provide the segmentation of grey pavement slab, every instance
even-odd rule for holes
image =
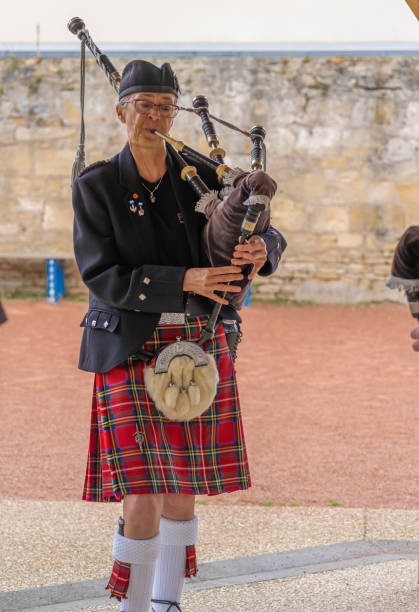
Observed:
[[[268,554],[258,555],[200,564],[200,574],[186,585],[185,592],[200,591],[215,588],[266,581],[363,565],[367,565],[403,559],[416,559],[419,553],[419,541],[393,540],[363,540]],[[44,587],[0,593],[0,611],[5,612],[25,611],[30,612],[62,612],[79,608],[109,603],[109,598],[104,593],[106,578],[53,585]]]

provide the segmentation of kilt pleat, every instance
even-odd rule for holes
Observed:
[[[107,372],[95,374],[92,405],[90,438],[83,497],[86,501],[120,501],[125,494],[159,493],[203,494],[214,495],[250,487],[250,479],[235,372],[226,341],[223,327],[220,323],[213,338],[203,347],[214,356],[219,372],[219,382],[216,396],[210,408],[199,417],[188,422],[178,422],[167,419],[155,407],[145,388],[143,369],[148,366],[134,356]],[[157,327],[153,336],[144,346],[146,350],[156,352],[179,337],[185,340],[196,341],[208,317],[187,317],[184,325],[162,325]]]

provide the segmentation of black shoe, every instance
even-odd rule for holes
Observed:
[[[180,604],[176,602],[172,602],[167,600],[162,600],[152,599],[151,602],[154,603],[166,604],[169,606],[165,612],[169,612],[177,610],[178,612],[182,612],[181,607],[180,609]],[[153,607],[151,612],[155,612]]]

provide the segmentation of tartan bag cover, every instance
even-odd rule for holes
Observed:
[[[199,417],[188,422],[171,421],[162,415],[155,407],[145,388],[143,372],[147,365],[133,356],[105,374],[95,374],[92,406],[90,439],[83,498],[88,501],[120,501],[125,494],[159,493],[203,494],[214,495],[251,487],[234,366],[228,348],[222,324],[220,324],[213,339],[203,347],[214,356],[219,372],[219,383],[216,396],[210,408]],[[187,317],[184,325],[162,325],[157,327],[152,338],[144,344],[144,349],[155,353],[169,343],[175,342],[177,337],[195,342],[209,317]]]
[[[131,564],[122,562],[116,559],[114,562],[110,578],[105,590],[110,590],[110,598],[114,597],[120,601],[127,598],[127,592],[129,584]],[[185,578],[190,578],[198,573],[195,545],[188,545],[186,549]]]

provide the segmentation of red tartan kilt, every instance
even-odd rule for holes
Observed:
[[[199,417],[188,422],[170,421],[157,410],[145,389],[143,371],[147,365],[137,359],[131,358],[104,374],[95,374],[93,394],[90,440],[83,499],[90,501],[120,501],[125,494],[158,493],[205,494],[212,495],[249,488],[250,480],[234,366],[228,349],[223,327],[220,323],[213,339],[204,346],[216,359],[220,379],[215,399],[210,408]],[[179,337],[193,341],[198,339],[208,317],[189,317],[184,325],[165,325],[157,327],[153,336],[143,347],[149,351],[156,352]]]

